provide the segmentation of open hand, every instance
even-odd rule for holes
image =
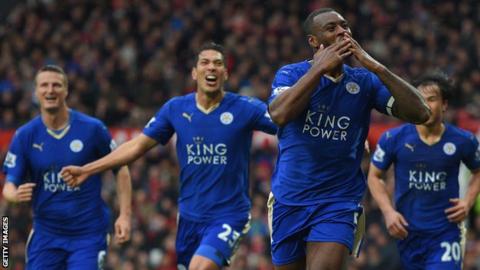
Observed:
[[[352,44],[350,40],[346,39],[337,42],[325,48],[322,43],[319,48],[315,54],[314,54],[312,67],[321,68],[326,73],[333,70],[343,63],[344,59],[352,54],[351,49]]]
[[[454,198],[449,200],[453,205],[452,207],[446,209],[445,212],[449,221],[452,222],[458,223],[463,221],[466,217],[468,215],[469,209],[468,205],[465,201],[458,198]]]
[[[379,69],[382,65],[376,60],[367,53],[359,44],[359,43],[350,36],[346,36],[346,37],[350,42],[351,43],[351,47],[349,47],[349,50],[353,55],[360,63],[363,66],[369,70],[373,72],[374,72]]]
[[[404,217],[398,212],[394,210],[392,210],[392,211],[385,215],[385,218],[386,226],[390,235],[398,239],[404,239],[408,236],[408,232],[406,228],[408,224]]]

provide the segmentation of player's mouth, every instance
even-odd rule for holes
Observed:
[[[207,75],[206,77],[205,75],[205,80],[207,85],[213,87],[217,85],[218,80],[218,76],[216,75]]]
[[[46,98],[45,96],[45,101],[48,103],[53,103],[57,101],[58,99],[58,97],[56,96],[47,96]]]

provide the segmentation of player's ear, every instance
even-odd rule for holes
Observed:
[[[192,67],[191,75],[193,80],[196,81],[197,79],[197,71],[195,67],[193,69]]]
[[[448,100],[446,99],[444,99],[442,103],[442,112],[445,112],[447,110],[448,106]]]
[[[224,78],[224,80],[227,80],[229,76],[228,70],[225,68],[225,70],[223,74]]]
[[[312,35],[308,35],[307,38],[307,40],[309,44],[312,48],[318,49],[320,46],[320,45],[316,37]]]

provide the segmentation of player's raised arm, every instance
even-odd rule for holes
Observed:
[[[269,112],[273,122],[280,126],[283,126],[300,115],[301,113],[305,111],[310,101],[312,92],[315,90],[320,80],[321,76],[339,67],[345,58],[351,54],[349,50],[351,43],[347,40],[333,44],[325,48],[323,44],[317,45],[318,49],[314,55],[311,69],[292,86],[288,90],[281,93],[269,104]]]
[[[392,201],[385,186],[385,184],[382,178],[384,171],[379,169],[371,162],[368,175],[368,187],[372,196],[376,201],[384,216],[387,229],[392,236],[399,239],[403,239],[407,237],[408,233],[405,227],[409,225],[408,224],[405,219],[400,213],[396,211],[392,203]]]
[[[119,204],[120,213],[115,223],[115,241],[118,243],[124,243],[130,239],[131,223],[131,214],[132,190],[131,179],[128,168],[127,166],[123,166],[117,173],[116,178],[116,187]]]
[[[63,168],[61,172],[61,176],[68,185],[74,187],[79,185],[85,181],[90,175],[125,165],[135,160],[154,146],[158,144],[158,142],[142,133],[133,139],[121,145],[109,154],[95,161],[82,166],[68,166]]]
[[[395,74],[368,54],[351,36],[346,35],[346,38],[350,40],[352,45],[350,50],[355,58],[366,68],[377,75],[389,90],[395,99],[392,108],[393,115],[401,119],[415,124],[419,124],[423,123],[429,119],[431,112],[428,106],[416,88]]]

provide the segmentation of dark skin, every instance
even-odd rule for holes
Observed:
[[[366,69],[376,74],[387,87],[395,99],[392,110],[393,115],[405,121],[417,124],[427,121],[431,113],[428,107],[416,88],[409,84],[373,58],[361,48],[357,41],[352,38],[350,29],[345,19],[336,12],[326,12],[317,15],[314,19],[313,34],[307,36],[309,44],[315,51],[310,70],[287,91],[280,94],[269,106],[269,111],[273,121],[280,126],[284,126],[305,111],[309,104],[311,95],[315,89],[323,75],[329,75],[336,78],[342,74],[342,64],[346,58],[353,55]]]
[[[417,124],[423,123],[429,119],[431,112],[417,89],[393,73],[363,50],[359,44],[352,38],[350,29],[347,22],[339,13],[331,11],[319,14],[315,17],[311,35],[308,35],[308,41],[314,52],[310,70],[294,84],[289,90],[282,93],[269,105],[269,111],[272,119],[278,126],[284,126],[301,115],[308,107],[311,96],[322,76],[326,75],[337,78],[343,74],[342,66],[345,59],[351,56],[355,57],[361,65],[378,76],[381,81],[385,84],[395,99],[392,109],[393,115],[403,120]],[[349,252],[348,248],[342,244],[334,242],[306,242],[306,256],[288,265],[275,266],[275,270],[295,270],[299,269],[318,270],[336,270],[345,268],[345,262]]]

